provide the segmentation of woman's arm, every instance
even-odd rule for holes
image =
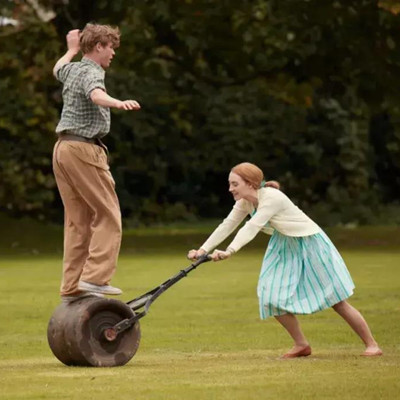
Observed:
[[[238,232],[232,242],[228,245],[227,251],[231,253],[237,252],[241,248],[254,239],[257,234],[267,223],[282,207],[281,196],[279,191],[273,191],[266,197],[262,201],[259,205],[257,211],[253,216]]]
[[[238,200],[235,204],[231,212],[223,221],[214,231],[209,237],[203,245],[197,250],[190,250],[188,253],[188,259],[196,259],[205,253],[209,252],[228,237],[239,225],[248,214],[248,212],[242,202]]]
[[[243,205],[243,201],[238,201],[234,206],[231,212],[215,230],[201,247],[203,249],[207,252],[211,251],[214,248],[228,237],[240,224],[248,214],[248,212]]]

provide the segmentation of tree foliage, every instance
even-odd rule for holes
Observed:
[[[112,156],[112,170],[116,180],[124,217],[132,223],[143,221],[167,221],[199,215],[205,217],[220,215],[228,209],[231,203],[226,190],[227,173],[234,164],[247,160],[258,164],[268,177],[280,180],[286,192],[311,214],[328,217],[325,222],[373,222],[383,205],[396,202],[400,194],[399,57],[400,34],[398,29],[399,19],[395,3],[366,0],[229,0],[171,0],[57,1],[37,1],[44,10],[51,10],[55,17],[47,22],[41,21],[37,9],[12,1],[21,24],[17,27],[0,27],[1,38],[7,38],[0,54],[1,77],[0,124],[0,144],[6,156],[1,159],[1,204],[16,213],[32,212],[49,216],[58,206],[50,162],[54,131],[62,104],[59,85],[51,78],[51,68],[65,49],[65,35],[69,29],[81,28],[89,21],[119,25],[122,32],[121,46],[107,75],[107,90],[115,97],[136,99],[143,105],[139,113],[113,112],[112,131],[107,140]]]

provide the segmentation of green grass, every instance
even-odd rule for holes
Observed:
[[[192,247],[198,246],[217,225],[220,220],[204,220],[195,225],[186,223],[131,229],[124,229],[122,245],[122,252],[131,254],[160,252],[167,253],[185,250]],[[0,213],[0,256],[29,255],[34,257],[48,254],[62,256],[63,234],[63,226],[47,225],[30,220],[26,218],[17,220],[12,219]],[[325,229],[329,236],[338,247],[351,249],[375,247],[390,249],[400,249],[400,226],[391,226],[351,227],[338,227]],[[266,238],[265,234],[259,234],[253,242],[245,248],[256,248],[265,247]]]
[[[289,338],[275,320],[260,321],[255,290],[263,251],[256,243],[225,262],[204,264],[170,289],[154,302],[148,315],[141,320],[142,339],[137,354],[126,366],[117,368],[98,368],[66,367],[53,356],[47,344],[46,333],[48,321],[59,300],[57,295],[61,272],[61,255],[37,252],[30,255],[3,254],[0,261],[0,399],[141,399],[145,400],[162,399],[341,399],[396,399],[400,390],[400,252],[389,247],[348,248],[342,252],[356,283],[356,291],[351,301],[365,316],[385,353],[381,358],[363,358],[358,355],[364,350],[359,340],[346,324],[331,310],[299,318],[313,347],[314,355],[305,359],[282,361],[277,358],[292,345]],[[144,240],[141,234],[128,236],[113,284],[125,289],[121,300],[127,301],[156,286],[187,265],[184,249],[195,247],[203,232],[163,235],[157,242],[152,231],[151,240]]]

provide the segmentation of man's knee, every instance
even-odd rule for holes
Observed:
[[[106,228],[105,229],[109,232],[116,235],[121,235],[122,233],[122,223],[121,218],[119,215],[111,214],[105,219]]]

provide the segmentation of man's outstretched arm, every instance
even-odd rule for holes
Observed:
[[[114,98],[110,96],[100,88],[96,88],[90,93],[90,97],[93,102],[98,105],[105,107],[110,107],[119,109],[124,110],[139,110],[140,106],[138,102],[134,100],[128,100],[122,101]]]

